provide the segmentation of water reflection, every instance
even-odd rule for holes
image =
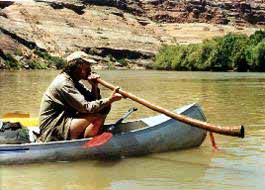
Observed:
[[[132,189],[135,187],[166,187],[170,188],[180,186],[184,183],[189,183],[193,180],[197,181],[204,176],[209,164],[209,157],[201,157],[200,151],[194,150],[194,154],[198,155],[197,159],[187,161],[187,156],[185,152],[182,156],[176,157],[176,153],[170,153],[147,156],[144,158],[133,158],[114,161],[87,161],[73,162],[57,163],[35,164],[29,166],[7,166],[3,167],[2,186],[5,189],[18,189],[26,186],[30,189],[38,188],[39,189],[107,189]],[[15,179],[19,179],[16,184],[11,182]]]

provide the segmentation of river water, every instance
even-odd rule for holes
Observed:
[[[118,85],[123,89],[156,104],[171,110],[195,102],[201,105],[209,122],[222,125],[244,125],[246,129],[246,137],[242,139],[218,135],[215,135],[219,151],[213,151],[208,136],[202,145],[198,148],[174,152],[165,153],[133,158],[128,158],[117,161],[93,161],[61,162],[23,165],[0,166],[0,190],[30,189],[47,190],[91,190],[96,189],[121,190],[133,190],[137,189],[148,190],[201,189],[238,189],[242,190],[257,189],[264,189],[265,183],[265,79],[265,73],[224,73],[202,72],[172,72],[150,71],[98,71],[105,80]],[[39,104],[43,93],[58,72],[53,70],[49,71],[0,71],[0,115],[9,112],[22,112],[29,113],[34,117],[38,115]],[[114,104],[112,111],[106,122],[114,121],[124,114],[130,107],[137,107],[138,111],[129,117],[133,119],[158,114],[129,100],[123,100]],[[110,91],[102,87],[102,96],[108,96]]]

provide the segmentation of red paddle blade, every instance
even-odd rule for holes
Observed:
[[[210,138],[212,145],[214,151],[217,151],[218,150],[215,140],[214,136],[212,132],[209,132]]]
[[[100,135],[96,136],[91,140],[82,145],[84,148],[88,148],[100,146],[108,142],[112,137],[113,136],[112,133],[106,132],[105,132]]]

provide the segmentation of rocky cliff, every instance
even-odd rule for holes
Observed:
[[[98,61],[101,67],[144,67],[151,63],[152,58],[163,44],[184,43],[195,43],[200,42],[204,39],[222,35],[232,31],[242,33],[249,34],[258,28],[264,27],[265,23],[265,4],[263,0],[249,1],[233,1],[179,0],[64,0],[57,1],[52,0],[26,0],[22,1],[0,1],[0,68],[5,68],[13,62],[18,62],[22,68],[31,68],[38,62],[46,62],[46,66],[51,66],[46,59],[55,56],[65,57],[75,50],[82,50],[90,54],[92,58]]]

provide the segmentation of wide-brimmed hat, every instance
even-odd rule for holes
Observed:
[[[85,62],[92,64],[97,64],[97,62],[93,59],[89,58],[88,54],[84,53],[86,52],[81,51],[77,51],[73,53],[68,56],[67,57],[66,59],[68,63],[76,60],[83,60]]]

